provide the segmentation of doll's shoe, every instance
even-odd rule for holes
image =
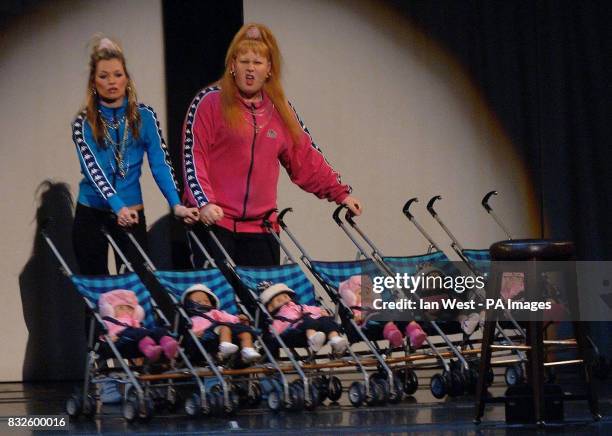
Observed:
[[[246,347],[242,348],[241,353],[242,358],[245,363],[250,363],[259,360],[261,357],[260,353],[257,352],[254,348],[250,347]]]
[[[324,333],[322,332],[317,331],[312,335],[308,338],[308,343],[309,347],[312,352],[317,353],[322,347],[325,343],[326,337]]]
[[[461,322],[461,327],[464,333],[469,336],[474,332],[479,325],[480,321],[480,316],[476,313],[471,313],[470,315]]]
[[[161,346],[157,345],[153,339],[149,337],[145,337],[139,341],[138,345],[139,349],[148,360],[152,362],[158,361],[160,357],[163,350]]]
[[[403,345],[403,337],[400,331],[394,323],[388,323],[383,330],[383,337],[388,340],[392,348],[397,348]]]
[[[427,335],[422,329],[416,322],[411,322],[406,328],[406,334],[410,339],[410,343],[412,347],[416,349],[420,348],[423,343],[427,337]]]
[[[177,353],[178,349],[178,345],[177,341],[173,338],[169,336],[165,336],[160,339],[160,345],[162,349],[165,356],[170,360],[176,358]]]
[[[347,339],[341,336],[336,336],[329,340],[329,343],[332,349],[335,354],[342,354],[346,351],[348,347],[348,344]]]
[[[219,354],[222,359],[234,354],[238,351],[239,347],[235,344],[228,342],[221,342],[219,346]]]

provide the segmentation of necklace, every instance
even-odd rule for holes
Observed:
[[[247,112],[244,116],[245,120],[254,128],[256,134],[258,134],[268,123],[271,119],[274,113],[275,107],[272,103],[271,107],[265,107],[258,109],[252,107],[248,107]]]
[[[125,114],[117,120],[107,120],[103,115],[101,110],[98,110],[101,119],[106,128],[110,128],[117,129],[121,123],[122,124],[126,119],[126,115]]]
[[[111,123],[107,123],[102,116],[104,128],[104,135],[106,144],[112,148],[116,167],[116,173],[122,178],[126,177],[129,167],[129,162],[125,160],[125,153],[127,146],[129,124],[124,115],[122,118],[115,122]],[[109,132],[109,128],[113,128],[116,130],[123,121],[125,121],[123,135],[121,141],[115,142],[112,138]]]

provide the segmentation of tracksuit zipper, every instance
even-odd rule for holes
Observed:
[[[254,114],[255,108],[254,103],[251,107],[253,111],[252,115],[253,119],[254,132],[251,147],[251,160],[247,177],[246,190],[243,207],[242,219],[246,218],[246,210],[250,189],[250,180],[254,163],[254,149],[256,140],[257,132],[257,122],[256,118]]]
[[[117,143],[118,145],[120,140],[119,130],[119,127],[118,125],[115,131],[115,139]],[[116,180],[118,168],[113,172],[113,180],[112,185],[116,190]],[[117,109],[113,107],[113,124],[117,126],[117,119],[116,115]],[[116,159],[114,151],[113,151],[111,159]],[[112,149],[112,144],[110,144],[110,145]],[[117,163],[115,160],[115,164],[117,165]]]

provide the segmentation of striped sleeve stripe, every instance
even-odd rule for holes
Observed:
[[[311,144],[313,148],[319,152],[328,166],[329,166],[336,177],[337,183],[342,185],[341,176],[333,167],[326,158],[319,146],[315,143],[308,129],[304,123],[299,116],[293,105],[289,101],[288,103],[293,111],[302,129],[308,136]],[[349,186],[349,193],[353,192],[352,191],[352,187]]]
[[[178,184],[168,149],[163,137],[160,125],[156,113],[152,107],[144,104],[140,103],[139,108],[149,111],[152,115],[156,125],[160,146],[164,155],[164,160],[169,170],[175,189],[179,190],[178,189]]]
[[[84,137],[84,126],[86,122],[85,110],[77,116],[73,124],[73,137],[77,150],[84,162],[84,168],[90,180],[92,180],[102,197],[107,200],[112,196],[116,194],[115,190],[108,180],[89,144],[86,141]]]
[[[199,182],[193,152],[194,139],[193,130],[193,124],[199,105],[207,95],[213,92],[218,92],[220,88],[217,86],[206,88],[199,92],[192,102],[189,108],[185,128],[185,137],[183,151],[183,156],[185,168],[185,184],[197,202],[197,206],[201,208],[208,202],[208,198]]]

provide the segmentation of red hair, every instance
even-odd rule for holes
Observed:
[[[267,26],[255,23],[248,23],[243,26],[234,37],[228,49],[225,60],[225,70],[219,81],[221,89],[221,102],[223,115],[230,128],[239,129],[243,127],[243,117],[238,99],[239,91],[231,72],[233,61],[240,55],[250,51],[267,58],[271,65],[270,76],[264,84],[263,90],[277,109],[284,124],[289,131],[294,143],[298,142],[300,137],[303,132],[292,109],[288,103],[281,82],[281,55],[275,37]]]

